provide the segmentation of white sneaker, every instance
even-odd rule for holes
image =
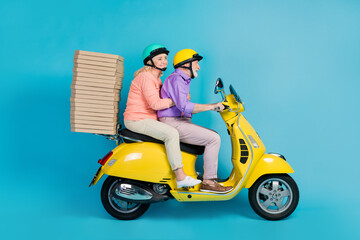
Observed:
[[[193,178],[189,176],[185,176],[187,177],[183,180],[181,181],[176,181],[177,185],[177,188],[187,187],[191,187],[197,185],[201,183],[201,180],[198,180]]]

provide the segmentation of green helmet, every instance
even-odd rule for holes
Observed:
[[[164,71],[167,69],[160,69],[155,66],[152,61],[152,58],[160,54],[165,53],[167,56],[169,52],[163,45],[159,44],[152,44],[150,45],[144,49],[142,56],[144,65],[147,65],[158,69]],[[147,63],[150,59],[151,63],[152,64],[147,64]]]

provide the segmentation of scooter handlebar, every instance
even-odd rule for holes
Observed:
[[[228,105],[224,104],[223,103],[224,109],[225,110],[230,109],[230,107]],[[214,109],[215,111],[219,112],[220,108],[218,107]]]

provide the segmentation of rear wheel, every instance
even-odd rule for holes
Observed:
[[[122,182],[120,178],[109,176],[104,182],[101,191],[101,200],[103,205],[105,209],[109,214],[115,218],[122,220],[130,220],[138,218],[146,212],[150,205],[151,204],[135,203],[129,202],[119,199],[116,195],[116,190],[121,182]]]
[[[293,179],[289,175],[285,174],[284,175],[280,174],[272,174],[270,175],[265,175],[259,178],[253,185],[249,190],[249,201],[251,206],[256,213],[260,216],[266,219],[271,220],[278,220],[283,219],[289,216],[296,209],[299,199],[299,191],[297,185]]]

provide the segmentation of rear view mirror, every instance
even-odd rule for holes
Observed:
[[[224,87],[221,78],[218,78],[216,82],[215,89],[214,88],[214,93],[216,94],[222,91]]]

